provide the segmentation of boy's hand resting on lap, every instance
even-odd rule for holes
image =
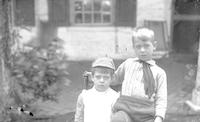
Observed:
[[[163,121],[162,117],[156,116],[155,120],[153,121],[156,122],[162,122]]]

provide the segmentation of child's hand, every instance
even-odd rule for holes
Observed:
[[[154,121],[155,122],[162,122],[163,119],[161,117],[157,116]]]

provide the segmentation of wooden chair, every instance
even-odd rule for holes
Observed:
[[[84,84],[83,88],[85,89],[89,89],[92,88],[93,84],[92,79],[91,81],[91,77],[92,73],[88,71],[85,71],[83,74]]]

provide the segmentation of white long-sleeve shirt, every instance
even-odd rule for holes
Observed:
[[[136,58],[130,58],[123,62],[118,68],[115,73],[116,77],[116,80],[111,84],[113,85],[122,84],[121,94],[123,95],[130,96],[139,96],[148,98],[148,97],[145,93],[143,79],[143,72],[142,65],[138,60],[140,59]],[[152,72],[153,76],[155,80],[155,92],[152,96],[151,100],[155,101],[155,114],[156,116],[160,116],[164,118],[165,116],[167,105],[167,80],[165,71],[157,65],[156,65],[154,60],[150,60],[146,62],[150,64],[150,68]]]
[[[88,90],[83,90],[81,94],[78,97],[76,110],[75,117],[75,122],[110,122],[110,118],[112,113],[112,108],[114,104],[119,96],[119,94],[115,91],[110,88],[108,89],[104,92],[100,92],[98,91],[93,87],[92,89]]]

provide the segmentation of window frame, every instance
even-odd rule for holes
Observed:
[[[115,0],[111,0],[112,4],[111,5],[111,11],[109,12],[102,12],[102,9],[100,12],[101,17],[103,13],[110,13],[110,17],[111,21],[108,23],[94,23],[94,18],[92,15],[92,22],[90,23],[82,23],[78,24],[80,23],[75,23],[75,12],[76,14],[74,7],[75,9],[75,0],[70,0],[70,22],[72,26],[110,26],[114,25],[115,13]],[[82,12],[79,12],[83,15],[85,13],[87,13],[87,12],[84,12],[82,9]],[[91,13],[93,13],[91,14],[96,13],[93,9]],[[88,14],[89,13],[90,13],[89,11]]]

